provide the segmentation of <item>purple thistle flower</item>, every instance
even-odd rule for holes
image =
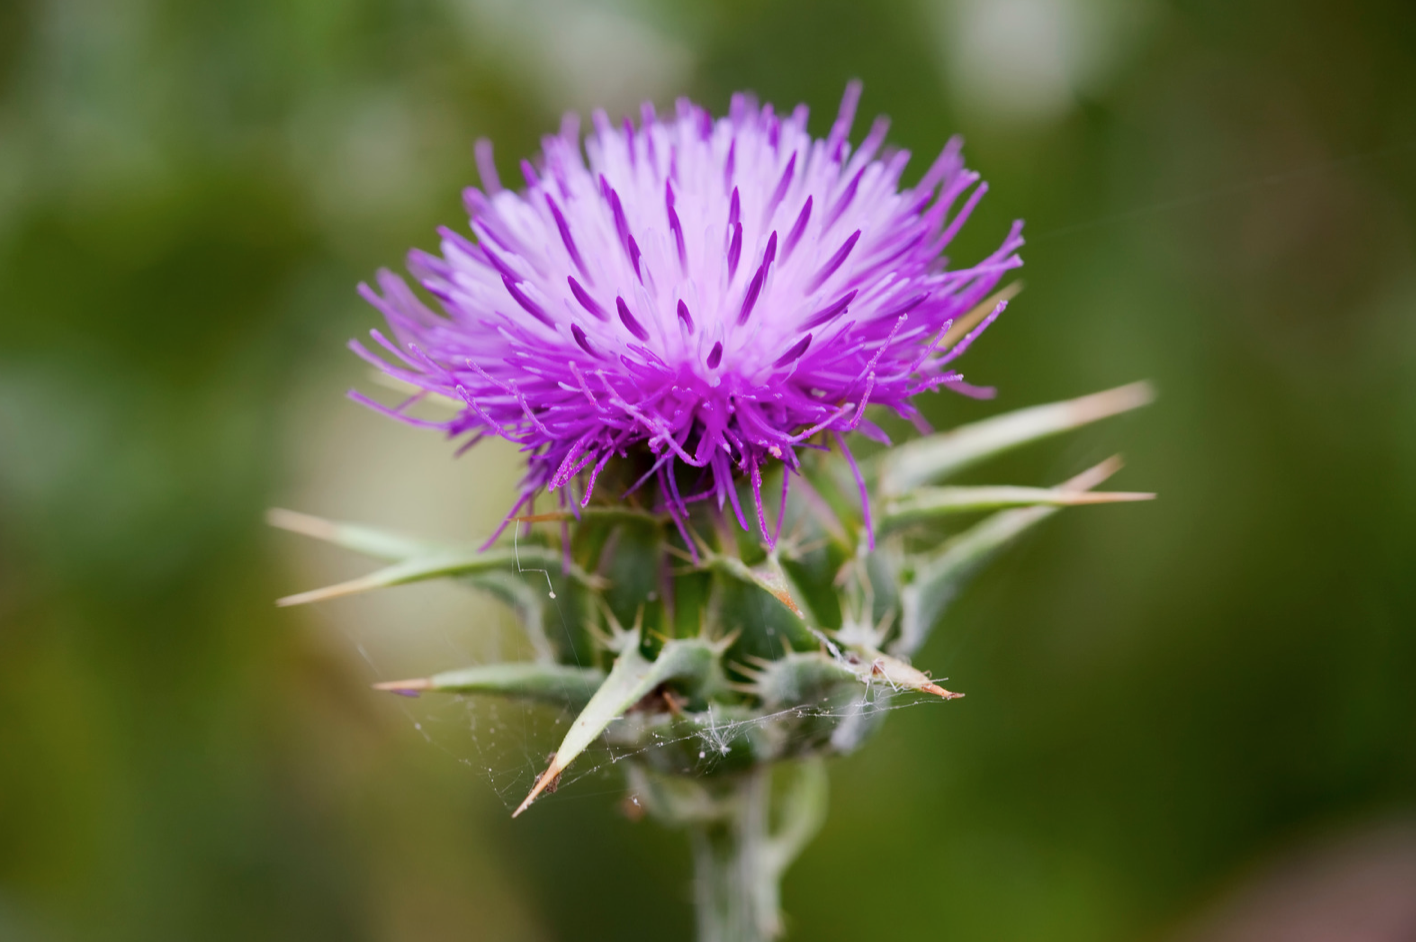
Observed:
[[[679,519],[697,499],[731,504],[741,525],[748,526],[733,485],[736,474],[751,480],[761,534],[770,541],[760,486],[764,467],[776,460],[795,470],[798,450],[822,435],[845,448],[844,434],[856,430],[884,442],[884,433],[863,416],[868,403],[917,421],[912,396],[941,386],[972,396],[990,396],[947,367],[999,312],[947,349],[940,346],[951,324],[982,301],[1006,271],[1020,265],[1021,222],[994,253],[972,267],[949,269],[941,254],[987,189],[962,163],[960,140],[953,138],[914,188],[898,186],[909,153],[881,148],[889,122],[881,118],[854,152],[847,141],[862,86],[852,82],[826,140],[809,137],[805,105],[784,118],[746,94],[734,95],[728,117],[715,120],[702,108],[680,98],[672,118],[659,118],[646,103],[640,125],[617,128],[598,110],[582,156],[577,118],[568,116],[559,135],[545,138],[539,162],[522,166],[528,189],[518,193],[500,187],[486,141],[476,147],[483,186],[464,193],[476,242],[443,228],[441,257],[414,250],[408,269],[444,310],[435,314],[397,275],[379,272],[380,293],[362,284],[361,293],[386,317],[394,339],[371,332],[391,361],[353,341],[353,350],[398,380],[466,403],[459,415],[441,424],[411,420],[400,407],[379,410],[459,436],[500,435],[529,454],[522,494],[508,521],[542,489],[559,491],[563,507],[588,504],[600,472],[612,458],[645,448],[655,461],[638,485],[657,478],[660,502]],[[700,484],[679,489],[679,465],[701,470]]]

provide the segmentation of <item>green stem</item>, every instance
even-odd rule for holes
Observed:
[[[782,796],[779,827],[774,833],[770,827],[772,796],[771,767],[758,767],[734,783],[732,793],[718,803],[720,814],[708,820],[700,820],[689,826],[695,867],[695,894],[699,942],[766,942],[781,935],[780,882],[785,869],[818,830],[824,818],[826,806],[826,777],[820,761],[809,761],[795,767],[795,778]]]
[[[699,942],[757,942],[774,938],[779,930],[775,887],[768,889],[769,880],[763,870],[766,835],[766,805],[770,797],[768,771],[758,768],[743,778],[732,800],[733,809],[722,819],[694,826],[690,831],[695,869],[695,895]]]

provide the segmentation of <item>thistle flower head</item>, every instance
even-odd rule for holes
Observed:
[[[951,364],[1002,308],[959,337],[948,329],[985,298],[1005,271],[1019,265],[1020,223],[996,251],[975,266],[950,269],[942,253],[987,189],[962,163],[959,141],[953,139],[913,187],[899,186],[909,154],[882,147],[889,122],[879,118],[856,149],[847,141],[861,87],[852,82],[826,139],[811,138],[804,105],[784,116],[744,94],[734,96],[728,117],[716,119],[684,98],[666,118],[644,104],[640,121],[616,126],[600,111],[582,152],[577,120],[569,116],[535,162],[521,162],[526,188],[518,193],[501,186],[486,142],[476,148],[483,187],[464,194],[475,241],[442,229],[441,255],[412,251],[408,269],[443,309],[436,314],[398,277],[385,271],[363,295],[386,316],[393,336],[373,335],[392,360],[352,346],[394,378],[465,404],[453,419],[437,425],[452,436],[501,436],[520,445],[529,461],[518,510],[542,488],[558,492],[563,505],[588,504],[605,465],[636,450],[649,457],[637,486],[655,481],[661,504],[679,519],[695,500],[730,502],[741,525],[748,526],[733,478],[750,478],[762,535],[770,541],[761,491],[762,470],[772,461],[798,468],[798,450],[854,430],[884,438],[863,413],[869,403],[917,420],[911,397],[940,386],[974,396],[990,392],[966,384]]]
[[[853,149],[848,140],[860,87],[852,83],[826,139],[809,137],[804,107],[785,117],[741,94],[721,120],[683,99],[666,120],[645,105],[638,126],[594,114],[595,132],[582,144],[573,116],[523,170],[525,190],[502,188],[485,141],[475,148],[484,189],[467,191],[473,240],[444,230],[440,255],[412,252],[409,269],[443,310],[432,311],[403,280],[385,271],[365,296],[386,315],[393,336],[372,332],[384,355],[353,348],[416,393],[402,406],[376,409],[471,440],[497,434],[520,445],[529,464],[510,522],[540,490],[554,491],[568,512],[526,516],[526,537],[508,547],[472,549],[277,510],[270,522],[386,561],[366,576],[281,599],[286,606],[434,578],[457,578],[513,607],[534,659],[476,666],[376,685],[396,693],[446,692],[548,704],[576,714],[513,816],[556,787],[599,741],[625,771],[633,808],[693,833],[700,939],[765,940],[780,935],[779,886],[782,871],[819,826],[826,806],[821,758],[851,752],[878,727],[895,696],[961,697],[909,662],[970,577],[1019,535],[1066,506],[1150,499],[1152,494],[1093,490],[1120,467],[1112,458],[1051,488],[934,486],[1002,452],[1146,404],[1152,393],[1143,383],[1007,414],[909,442],[858,467],[844,439],[852,430],[883,439],[864,411],[876,404],[923,425],[911,397],[940,387],[979,397],[952,365],[999,313],[1016,284],[993,293],[1022,243],[1017,223],[997,250],[976,265],[951,269],[942,253],[985,192],[952,140],[913,187],[899,185],[908,155],[884,149],[884,119]],[[429,394],[451,401],[457,414],[441,424],[410,417],[406,407]],[[746,530],[754,513],[767,547],[724,526],[727,504]],[[772,529],[764,506],[763,481],[782,490]],[[963,530],[948,524],[957,514],[992,513]],[[774,766],[796,766],[785,788],[773,784]],[[642,487],[650,499],[602,506]],[[555,518],[560,538],[530,525]]]

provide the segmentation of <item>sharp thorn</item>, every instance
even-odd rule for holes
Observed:
[[[547,769],[538,778],[533,788],[516,810],[512,814],[513,819],[522,814],[543,791],[557,781],[563,769],[558,766],[554,757]]]
[[[715,654],[721,655],[731,648],[742,633],[742,627],[734,629],[730,632],[714,641],[709,641]]]
[[[415,678],[415,679],[381,682],[373,684],[372,689],[402,694],[415,694],[421,691],[427,691],[436,689],[434,682],[431,678]]]
[[[1075,491],[1088,491],[1098,486],[1120,470],[1124,463],[1120,455],[1114,455],[1057,486],[1058,490]]]
[[[338,526],[321,518],[281,508],[270,508],[266,514],[267,525],[324,540],[332,540],[338,532]]]
[[[761,679],[766,674],[766,670],[748,666],[746,663],[734,661],[724,665],[729,669],[741,674],[746,677],[755,682]]]
[[[365,578],[359,578],[342,583],[284,597],[276,600],[277,607],[288,607],[305,604],[358,593],[378,586],[380,584]]]

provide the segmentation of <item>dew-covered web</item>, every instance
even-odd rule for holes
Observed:
[[[545,704],[520,703],[492,697],[451,694],[425,694],[415,699],[400,698],[398,707],[411,727],[426,743],[482,778],[509,811],[518,805],[543,772],[576,715],[570,710]],[[689,733],[651,732],[649,744],[631,747],[614,742],[618,720],[607,731],[606,738],[585,751],[561,776],[554,793],[544,794],[541,803],[623,793],[620,764],[658,749],[684,745],[697,757],[693,770],[707,774],[714,772],[737,744],[755,728],[781,719],[828,718],[839,721],[846,734],[884,713],[937,700],[876,681],[861,686],[860,695],[845,705],[829,707],[799,706],[747,719],[726,717],[712,704],[699,716],[699,728]],[[375,660],[367,659],[377,674]]]
[[[509,811],[516,807],[534,785],[576,716],[572,710],[547,704],[515,701],[489,696],[426,692],[414,697],[380,693],[420,739],[485,783]],[[833,719],[843,744],[885,713],[938,700],[875,679],[861,684],[858,697],[821,706],[803,705],[748,719],[727,716],[715,705],[696,715],[696,729],[649,732],[643,744],[626,745],[623,741],[625,719],[615,721],[600,742],[588,749],[563,773],[554,793],[543,794],[541,802],[575,800],[625,792],[621,764],[657,749],[675,748],[693,762],[692,770],[710,775],[756,727],[782,720]],[[359,625],[360,619],[343,619],[333,612],[325,616],[360,659],[371,684],[522,657],[517,645],[487,637],[489,633],[514,631],[514,620],[500,602],[472,588],[456,585],[454,593],[445,593],[446,603],[464,616],[436,629],[434,642],[416,660],[426,668],[412,673],[399,669],[410,660],[399,648],[400,637]],[[526,568],[520,575],[559,608],[546,572]],[[387,590],[393,610],[400,605],[399,595],[431,587],[423,586]]]
[[[513,808],[543,769],[573,718],[569,711],[551,706],[492,697],[433,692],[410,696],[379,692],[421,740],[486,783],[508,808]],[[462,625],[441,626],[433,655],[417,658],[422,670],[390,669],[390,663],[407,664],[410,660],[394,649],[397,639],[361,640],[362,630],[335,623],[359,655],[371,683],[428,675],[446,670],[521,659],[514,645],[500,644],[480,634],[505,633],[512,620],[501,603],[473,589],[458,586],[448,608],[460,608],[465,615]],[[505,658],[494,656],[498,648],[507,649]],[[411,593],[426,587],[411,587],[403,591]]]

